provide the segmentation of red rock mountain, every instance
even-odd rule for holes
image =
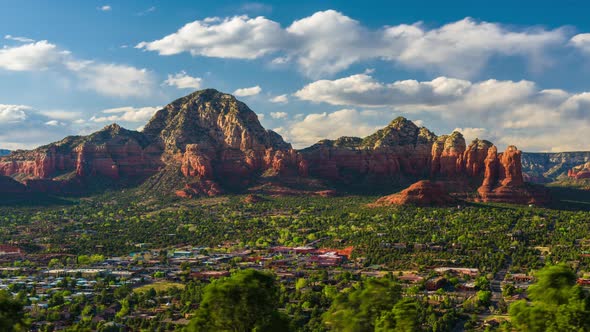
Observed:
[[[454,198],[450,196],[443,183],[433,182],[426,180],[422,180],[413,184],[409,187],[401,192],[380,198],[373,204],[374,206],[399,205],[405,205],[409,204],[421,206],[438,205],[446,205],[455,202]]]
[[[491,142],[477,140],[467,146],[462,135],[456,132],[438,137],[426,128],[417,126],[405,118],[397,118],[384,128],[365,138],[345,137],[335,140],[324,140],[304,150],[296,151],[277,134],[262,127],[255,113],[233,96],[210,89],[196,92],[173,102],[157,112],[141,132],[127,130],[113,124],[89,136],[73,136],[31,151],[15,151],[0,159],[0,176],[8,176],[21,182],[28,191],[40,191],[64,193],[86,193],[90,184],[98,181],[117,186],[141,185],[149,190],[165,193],[174,192],[180,196],[216,195],[225,191],[241,190],[257,183],[262,179],[271,178],[279,182],[285,179],[313,178],[331,184],[348,185],[354,183],[369,187],[376,184],[409,183],[423,179],[435,179],[439,181],[458,180],[471,184],[461,190],[474,191],[478,187],[478,200],[530,202],[515,196],[528,190],[523,183],[519,151],[512,147],[499,155]],[[433,192],[431,185],[426,192]]]
[[[569,178],[577,180],[586,179],[590,179],[590,162],[589,162],[582,165],[576,166],[569,170],[567,174]]]

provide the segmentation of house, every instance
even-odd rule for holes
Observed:
[[[0,255],[21,255],[22,253],[21,249],[20,248],[8,245],[0,245]]]

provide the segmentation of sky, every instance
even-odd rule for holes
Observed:
[[[590,151],[590,22],[587,18],[590,3],[582,0],[409,1],[222,1],[152,1],[0,0],[0,149],[29,149],[72,135],[85,135],[115,122],[129,129],[140,130],[157,110],[176,99],[200,89],[213,88],[235,95],[257,113],[264,127],[275,131],[299,149],[325,138],[368,135],[402,115],[440,135],[460,130],[467,139],[489,139],[501,148],[512,144],[525,151]]]

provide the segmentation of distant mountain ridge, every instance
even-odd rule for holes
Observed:
[[[460,132],[439,136],[400,116],[384,128],[365,138],[345,137],[335,140],[324,140],[306,149],[296,151],[278,134],[262,127],[257,116],[248,106],[231,95],[212,89],[204,89],[175,100],[156,113],[141,132],[124,129],[114,123],[89,136],[72,136],[30,151],[19,150],[0,158],[0,176],[8,176],[22,183],[27,191],[59,193],[63,194],[86,193],[95,185],[120,187],[140,185],[145,190],[165,194],[172,193],[182,197],[213,196],[221,193],[271,187],[276,193],[303,192],[311,182],[315,188],[329,188],[334,185],[346,188],[353,184],[367,188],[380,184],[391,187],[395,184],[406,184],[425,179],[434,179],[451,183],[454,188],[477,200],[529,203],[543,200],[525,186],[521,169],[521,152],[511,145],[503,154],[490,142],[478,139],[467,145]]]
[[[523,152],[522,159],[523,173],[528,181],[536,183],[547,183],[565,179],[568,177],[568,172],[574,168],[584,164],[590,162],[590,151],[580,151],[578,152],[539,153]]]

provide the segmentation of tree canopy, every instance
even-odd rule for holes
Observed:
[[[205,287],[202,300],[195,317],[188,326],[187,331],[233,331],[237,332],[246,331],[287,331],[289,322],[277,311],[279,300],[279,290],[276,284],[274,276],[270,274],[249,269],[237,272],[228,278],[217,280]]]
[[[531,302],[521,300],[512,304],[509,311],[514,327],[521,331],[538,332],[545,331],[549,332],[556,331],[590,331],[590,310],[588,293],[582,290],[576,283],[576,275],[571,269],[564,265],[547,266],[536,274],[537,280],[534,285],[530,286],[527,293]]]

